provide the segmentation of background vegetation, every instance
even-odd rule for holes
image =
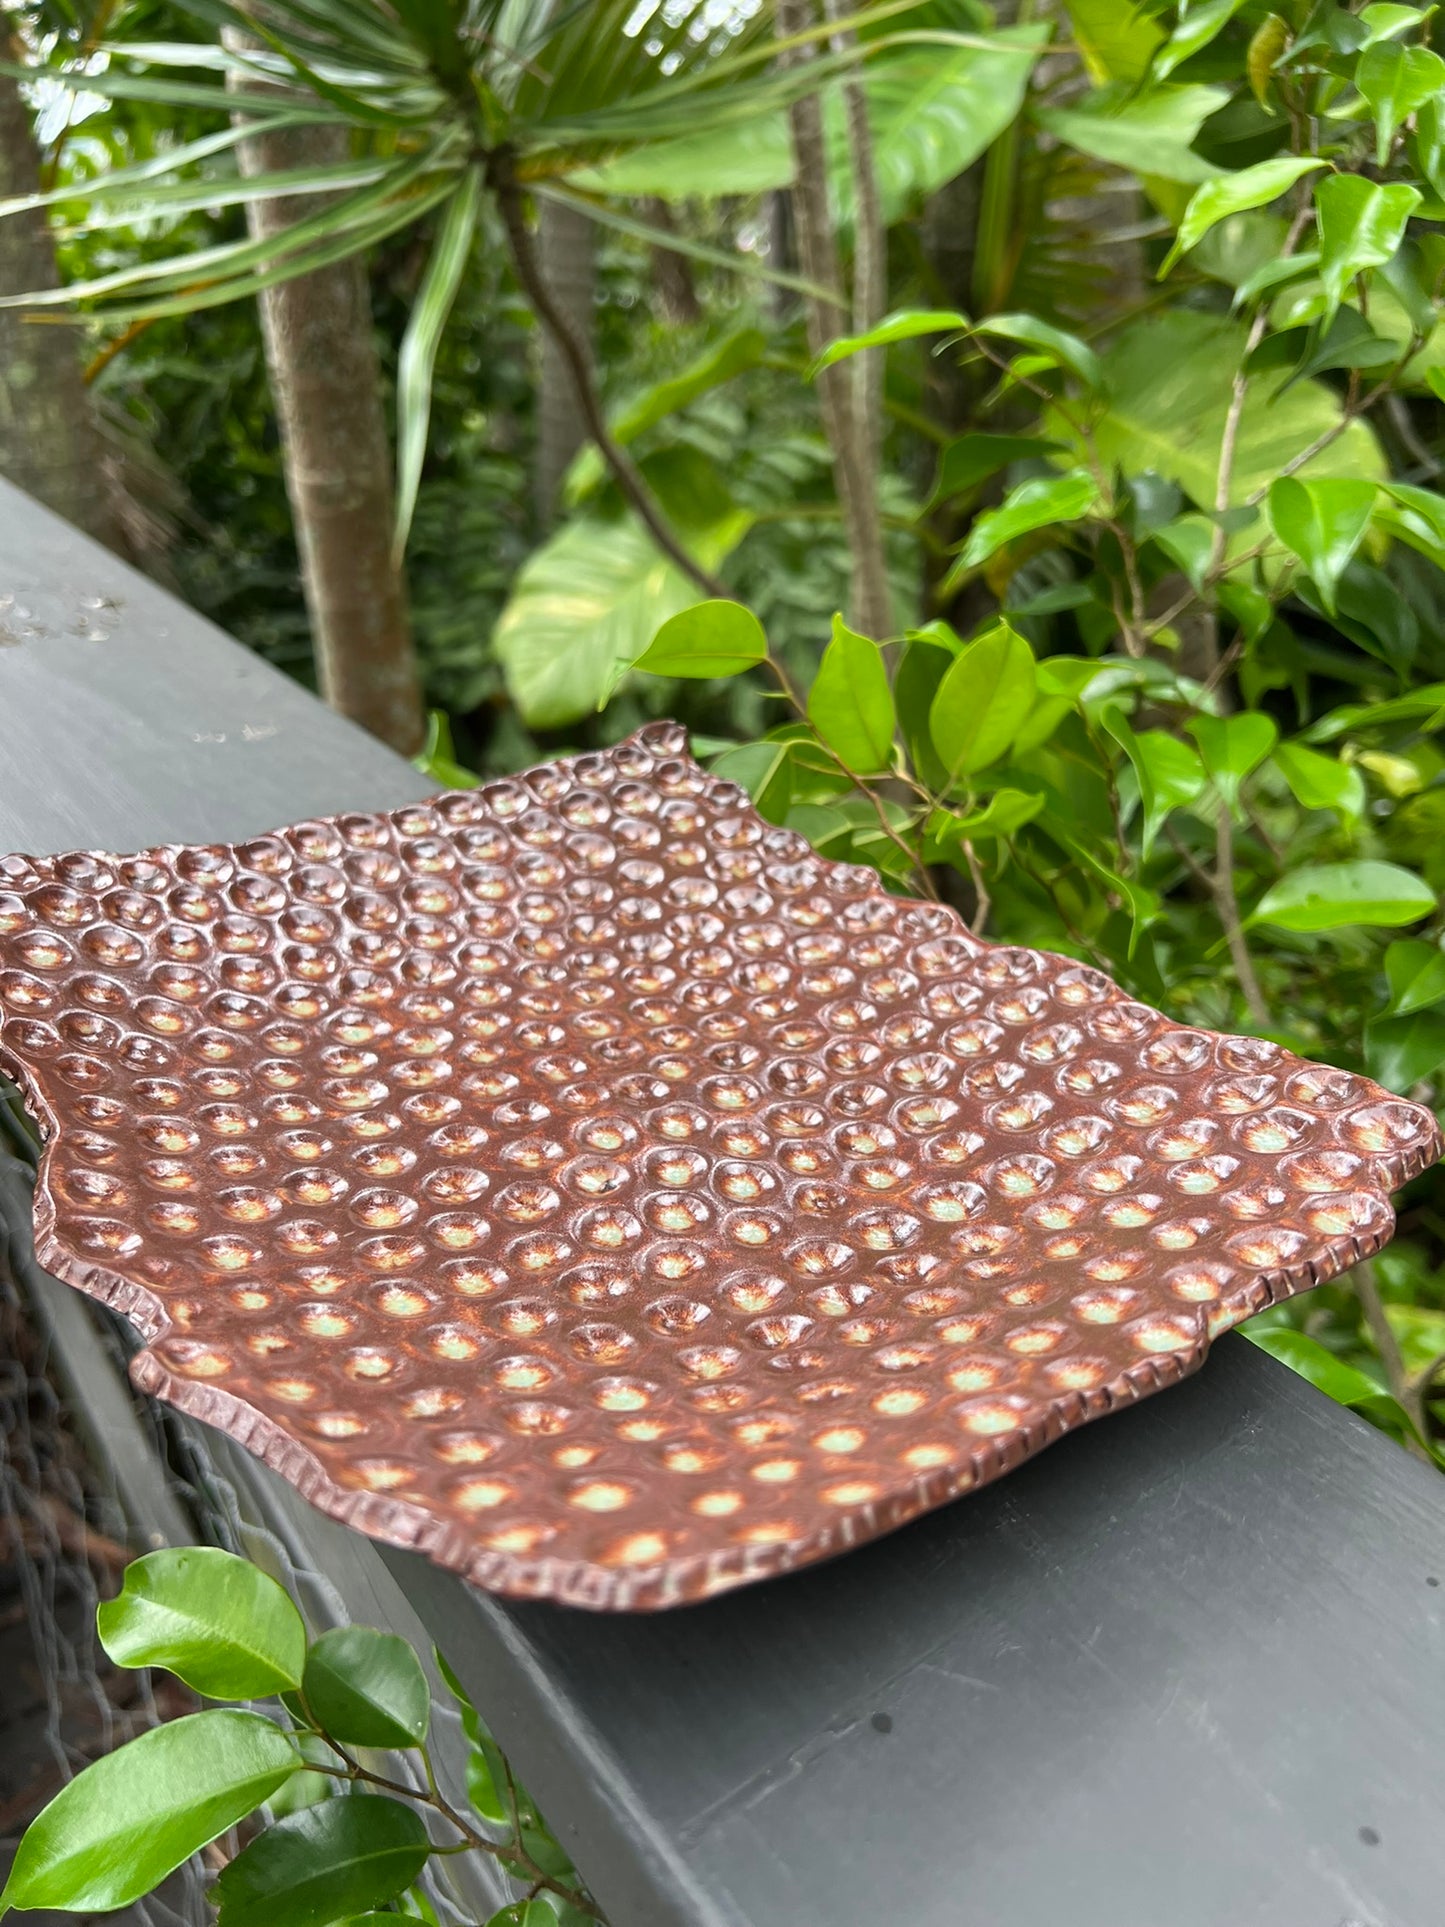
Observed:
[[[893,0],[849,13],[834,0],[272,0],[51,0],[10,13],[13,111],[0,117],[0,292],[31,296],[59,261],[48,317],[84,313],[81,335],[0,310],[6,371],[0,467],[116,542],[235,634],[411,752],[429,711],[435,773],[504,770],[677,714],[703,754],[830,855],[876,865],[894,889],[942,895],[983,933],[1085,957],[1182,1020],[1262,1035],[1430,1102],[1445,1063],[1445,961],[1442,957],[1445,465],[1445,75],[1434,8],[1335,1]],[[1445,1434],[1445,1180],[1427,1176],[1403,1200],[1403,1237],[1374,1265],[1255,1324],[1258,1340],[1436,1460]],[[111,485],[102,503],[36,467],[23,369],[44,351],[48,449],[99,436]],[[323,500],[297,478],[327,465],[340,484]]]

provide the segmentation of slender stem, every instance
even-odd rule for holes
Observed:
[[[1415,1434],[1406,1439],[1408,1447],[1428,1460],[1432,1457],[1423,1443],[1428,1435],[1428,1419],[1425,1407],[1426,1379],[1412,1380],[1381,1298],[1372,1262],[1365,1259],[1351,1269],[1349,1281],[1382,1362],[1392,1392],[1407,1414]]]
[[[538,319],[552,337],[569,368],[588,433],[621,492],[662,551],[710,598],[733,599],[728,587],[696,561],[669,524],[638,466],[609,431],[586,347],[555,300],[541,272],[525,212],[522,194],[505,151],[493,150],[488,167],[507,237],[516,278]]]
[[[851,768],[831,745],[818,735],[819,746],[832,760],[838,769],[870,804],[884,834],[906,858],[925,895],[938,901],[938,893],[926,867],[889,819],[882,799],[863,777]],[[781,662],[770,651],[763,660],[778,682],[781,692],[802,720],[808,721],[806,705]]]
[[[986,927],[992,904],[992,900],[971,840],[963,839],[962,844],[975,894],[976,901],[974,915],[969,926],[971,934],[979,937]]]
[[[1216,865],[1209,883],[1239,984],[1252,1019],[1260,1027],[1269,1027],[1273,1018],[1261,989],[1245,936],[1233,879],[1233,824],[1228,804],[1222,800],[1216,831]]]
[[[546,1889],[584,1913],[591,1914],[598,1927],[607,1927],[605,1917],[589,1897],[548,1875],[526,1851],[522,1843],[519,1811],[510,1766],[506,1767],[512,1819],[512,1838],[506,1842],[491,1841],[476,1829],[465,1816],[446,1799],[437,1786],[429,1757],[423,1748],[423,1759],[430,1790],[424,1793],[413,1786],[376,1773],[362,1764],[319,1726],[317,1732],[345,1764],[341,1768],[308,1763],[309,1769],[339,1780],[370,1785],[432,1809],[463,1836],[457,1847],[430,1846],[433,1853],[445,1855],[474,1849],[506,1864],[517,1862],[535,1891]]]

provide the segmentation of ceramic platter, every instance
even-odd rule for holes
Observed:
[[[38,1256],[53,1273],[126,1314],[148,1341],[132,1367],[138,1385],[240,1440],[326,1512],[503,1593],[608,1609],[664,1608],[831,1555],[995,1479],[1068,1430],[1179,1380],[1201,1364],[1212,1336],[1378,1249],[1394,1227],[1389,1195],[1440,1152],[1430,1112],[1267,1042],[1179,1027],[1074,960],[974,940],[948,908],[888,896],[869,872],[825,861],[691,761],[680,728],[655,724],[618,747],[396,811],[301,823],[239,844],[0,860],[0,1063],[22,1085],[47,1139],[35,1206]]]

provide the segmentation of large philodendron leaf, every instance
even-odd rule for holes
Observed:
[[[1095,158],[1147,176],[1185,183],[1198,183],[1216,176],[1222,171],[1192,149],[1204,120],[1224,106],[1230,96],[1222,88],[1200,85],[1164,85],[1140,95],[1123,86],[1100,89],[1068,108],[1038,110],[1036,117],[1043,128],[1059,140]]]
[[[971,45],[903,48],[875,57],[863,71],[874,144],[874,163],[886,220],[898,220],[914,197],[926,195],[973,164],[1017,114],[1034,61],[1048,36],[1043,26],[1028,26],[973,38]],[[739,124],[653,144],[570,177],[578,185],[609,196],[656,196],[669,200],[755,194],[788,186],[793,176],[793,158],[786,113],[780,109]],[[826,101],[830,177],[839,218],[851,214],[851,173],[842,107],[834,89]]]
[[[1177,482],[1200,508],[1213,509],[1221,446],[1235,372],[1243,356],[1246,334],[1243,324],[1193,311],[1178,311],[1142,320],[1122,331],[1102,359],[1109,402],[1093,428],[1097,454],[1104,466],[1137,475],[1151,470]],[[1237,505],[1264,488],[1317,437],[1341,423],[1340,403],[1328,388],[1314,381],[1296,381],[1285,389],[1288,371],[1274,371],[1251,380],[1242,412],[1230,481],[1230,500]],[[1383,478],[1386,465],[1371,428],[1356,419],[1299,471],[1307,477]],[[1061,415],[1050,415],[1045,431],[1076,451],[1080,462],[1088,454]]]
[[[583,517],[570,523],[526,560],[493,634],[493,646],[523,721],[532,729],[562,728],[597,710],[615,687],[619,665],[630,665],[646,651],[663,622],[698,600],[699,589],[656,545],[640,523],[629,515],[614,519]],[[746,512],[734,508],[688,542],[701,565],[715,569],[741,538],[750,522]]]

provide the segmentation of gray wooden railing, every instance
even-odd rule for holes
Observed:
[[[506,1604],[320,1518],[253,1460],[214,1442],[250,1519],[327,1580],[345,1611],[440,1643],[618,1927],[1046,1927],[1434,1927],[1443,1909],[1445,1744],[1438,1708],[1445,1647],[1445,1481],[1237,1337],[1225,1339],[1197,1379],[1063,1442],[1001,1483],[842,1560],[708,1604],[654,1617],[612,1617]],[[171,840],[235,839],[307,815],[392,805],[426,793],[426,780],[198,617],[13,490],[0,483],[0,850],[128,849]],[[0,1206],[24,1265],[24,1193],[12,1180]]]

